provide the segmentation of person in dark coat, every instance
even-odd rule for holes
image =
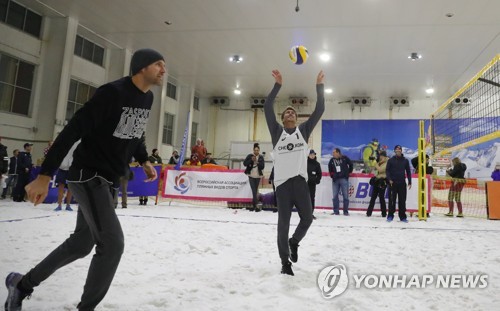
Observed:
[[[312,148],[309,153],[307,165],[308,177],[308,185],[310,193],[312,208],[312,212],[314,212],[315,205],[315,201],[316,185],[320,183],[322,177],[322,173],[321,166],[317,159],[315,151]],[[313,219],[317,219],[316,218],[313,214]]]
[[[23,202],[25,198],[25,187],[29,182],[30,177],[30,173],[33,167],[32,158],[31,153],[33,144],[29,143],[24,143],[24,151],[19,153],[18,157],[17,166],[17,170],[18,178],[16,186],[13,191],[12,198],[13,196],[13,201],[18,202]]]
[[[459,158],[455,157],[452,161],[453,168],[447,170],[447,174],[452,178],[451,185],[449,191],[448,198],[449,212],[444,215],[451,217],[453,216],[454,206],[454,200],[457,204],[458,212],[457,217],[463,217],[462,205],[461,198],[461,193],[464,187],[466,182],[465,178],[465,172],[467,168],[465,164],[461,162]]]
[[[249,210],[258,212],[261,210],[257,208],[258,200],[258,190],[259,184],[263,175],[263,170],[265,165],[264,158],[260,153],[260,147],[258,143],[254,143],[253,153],[247,155],[243,163],[246,168],[245,173],[249,178],[249,183],[252,190],[252,197],[253,195],[252,204],[253,208]]]
[[[425,162],[426,170],[426,174],[431,175],[434,171],[433,167],[429,165],[429,155],[426,155],[426,164]],[[414,173],[417,174],[418,174],[418,156],[413,158],[412,157],[411,163],[414,169]]]
[[[387,219],[388,222],[393,221],[394,215],[396,208],[396,198],[398,202],[398,214],[401,221],[407,223],[406,207],[407,189],[411,189],[411,174],[409,162],[402,153],[402,146],[397,144],[394,148],[395,155],[387,161],[386,172],[389,188],[389,209]],[[408,181],[408,186],[405,181],[405,176]]]
[[[350,174],[353,170],[353,165],[351,160],[346,156],[342,154],[340,148],[335,148],[332,153],[333,157],[329,160],[328,166],[330,177],[332,178],[333,212],[334,215],[339,215],[339,210],[340,204],[338,195],[341,190],[343,198],[343,213],[345,216],[349,216],[348,208],[349,206],[349,194],[348,196],[349,183],[348,179]]]

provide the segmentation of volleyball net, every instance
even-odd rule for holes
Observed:
[[[437,174],[432,176],[432,208],[434,213],[447,213],[452,202],[449,198],[450,187],[452,182],[464,182],[459,198],[463,207],[464,216],[486,217],[487,213],[485,185],[485,180],[488,180],[497,160],[500,143],[500,54],[498,54],[469,81],[460,89],[443,103],[431,116],[428,131],[432,153],[433,166],[437,169]],[[451,159],[455,157],[467,165],[466,178],[461,180],[453,179],[446,174],[446,169],[451,166]],[[456,214],[458,209],[454,201],[453,206]]]

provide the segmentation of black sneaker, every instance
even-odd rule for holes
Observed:
[[[289,241],[290,254],[289,256],[291,261],[295,263],[298,261],[298,247],[299,245],[297,241],[292,238],[290,238]]]
[[[291,267],[292,267],[292,263],[291,262],[287,262],[287,263],[282,264],[281,274],[285,274],[287,275],[294,276],[294,275],[293,271]]]
[[[27,297],[29,298],[33,290],[30,292],[24,292],[17,288],[18,283],[20,282],[23,276],[19,273],[11,272],[7,277],[5,281],[6,286],[8,290],[7,298],[4,306],[6,311],[18,311],[22,310],[22,301]]]

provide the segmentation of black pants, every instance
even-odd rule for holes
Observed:
[[[315,199],[316,187],[316,183],[314,182],[308,182],[309,191],[311,200],[312,212],[313,214],[315,207]]]
[[[400,220],[403,220],[407,218],[406,213],[406,207],[407,187],[406,183],[393,183],[391,187],[389,184],[389,211],[388,216],[394,216],[396,203],[396,197],[398,201],[398,212]]]
[[[87,256],[92,250],[95,244],[95,252],[90,265],[82,297],[78,306],[78,310],[93,310],[105,296],[110,286],[121,258],[124,248],[124,239],[122,229],[114,209],[114,197],[117,193],[117,189],[112,188],[105,180],[99,177],[95,177],[87,182],[68,183],[69,188],[79,205],[75,231],[58,247],[23,277],[21,287],[29,290],[39,285],[43,281],[60,268],[80,258]]]
[[[261,178],[254,178],[249,176],[249,182],[252,192],[253,199],[252,204],[255,209],[259,201],[258,200],[258,189]]]
[[[25,190],[25,186],[29,183],[29,179],[30,177],[29,173],[24,172],[18,174],[18,178],[17,183],[12,193],[12,197],[14,201],[20,202],[24,200],[26,194]]]
[[[276,188],[276,195],[278,207],[278,224],[277,228],[278,234],[278,238],[277,236],[279,255],[283,263],[284,262],[288,262],[289,252],[289,247],[288,243],[290,222],[293,207],[296,206],[300,219],[300,221],[294,232],[293,237],[296,241],[300,242],[306,234],[313,220],[312,215],[311,199],[309,193],[309,188],[305,179],[300,176],[296,176],[291,178]]]
[[[382,216],[386,216],[386,208],[385,195],[386,187],[381,188],[381,187],[376,186],[376,185],[372,187],[372,192],[371,197],[367,211],[366,215],[371,216],[371,213],[372,214],[377,196],[379,199],[381,212]]]

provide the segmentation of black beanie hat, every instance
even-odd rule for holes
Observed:
[[[158,52],[154,50],[150,49],[140,49],[135,52],[132,57],[130,65],[130,70],[132,76],[138,73],[142,69],[157,61],[164,60],[163,56]]]

